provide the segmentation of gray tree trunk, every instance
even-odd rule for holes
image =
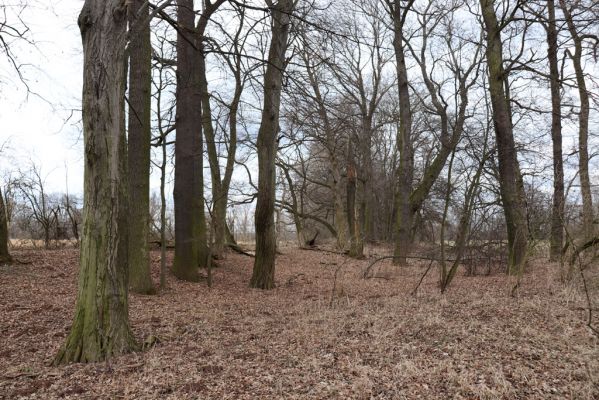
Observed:
[[[560,6],[564,14],[567,26],[574,43],[574,54],[568,52],[573,63],[580,101],[579,120],[578,154],[579,156],[579,175],[583,207],[582,213],[584,237],[585,241],[594,238],[594,217],[589,166],[588,138],[589,128],[590,103],[589,98],[582,61],[583,45],[583,39],[578,32],[571,12],[564,0],[560,0]]]
[[[552,104],[552,118],[551,133],[553,149],[553,185],[554,189],[553,194],[552,219],[550,241],[550,259],[557,262],[560,258],[563,244],[564,204],[564,177],[562,147],[561,100],[560,89],[561,89],[559,68],[558,63],[558,35],[556,26],[555,7],[554,0],[547,0],[548,18],[547,30],[548,50],[548,57],[550,72],[551,102]]]
[[[149,10],[146,0],[132,0],[131,7],[129,11],[129,24],[132,28],[129,55],[129,89],[128,102],[129,106],[128,125],[128,158],[130,211],[129,226],[129,247],[128,258],[130,287],[134,292],[148,294],[156,292],[152,283],[150,267],[149,246],[148,242],[150,225],[149,206],[149,194],[151,142],[151,48],[149,19],[146,23]]]
[[[268,62],[264,79],[264,102],[260,128],[258,133],[257,144],[259,171],[258,192],[255,216],[256,244],[256,254],[250,286],[255,288],[266,289],[271,289],[275,287],[274,276],[275,271],[276,235],[274,216],[275,206],[275,182],[276,174],[275,161],[278,148],[277,139],[277,134],[279,130],[279,114],[283,75],[285,67],[285,55],[290,26],[290,17],[295,5],[293,0],[279,0],[271,9],[272,21],[271,26],[272,34],[268,57]]]
[[[85,161],[83,231],[80,260],[79,286],[73,325],[65,343],[54,360],[55,364],[97,361],[128,352],[137,347],[128,323],[128,294],[127,263],[128,237],[127,171],[124,102],[125,86],[125,44],[127,28],[127,9],[121,0],[108,0],[104,2],[86,0],[78,20],[83,41],[84,59],[83,116]]]
[[[408,75],[403,40],[404,14],[400,6],[401,0],[394,0],[393,12],[394,36],[393,43],[395,54],[400,113],[399,131],[397,135],[397,144],[400,155],[399,165],[397,173],[396,204],[396,231],[394,257],[394,264],[406,264],[406,256],[408,255],[411,241],[411,231],[413,215],[410,208],[410,196],[412,189],[414,157],[411,130],[412,132],[412,117],[409,93]]]
[[[203,198],[203,154],[201,120],[201,89],[198,68],[200,56],[195,27],[195,15],[192,0],[178,0],[177,15],[179,28],[177,38],[177,94],[175,160],[174,204],[175,212],[175,252],[173,270],[174,275],[180,279],[194,281],[199,280],[198,267],[206,265],[206,231]]]

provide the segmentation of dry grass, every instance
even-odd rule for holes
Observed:
[[[286,249],[277,261],[277,290],[264,292],[247,288],[253,259],[231,254],[214,273],[214,288],[169,279],[169,290],[157,296],[131,296],[131,325],[140,341],[155,335],[160,343],[142,353],[127,355],[105,363],[56,368],[47,366],[68,333],[75,300],[77,256],[76,250],[35,251],[25,250],[16,253],[17,259],[31,263],[0,267],[0,398],[168,399],[347,398],[411,399],[415,398],[496,399],[599,398],[599,343],[586,326],[585,303],[577,284],[561,285],[555,265],[538,263],[525,276],[518,298],[509,297],[510,281],[504,276],[476,277],[458,276],[446,296],[438,294],[435,269],[425,278],[416,296],[410,294],[421,277],[424,266],[419,264],[398,270],[383,261],[380,266],[383,279],[361,280],[361,273],[370,260],[354,261],[334,254]],[[599,273],[588,271],[595,300],[599,291]],[[154,271],[157,282],[159,255],[153,252]]]

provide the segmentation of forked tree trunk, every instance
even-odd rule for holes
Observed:
[[[179,26],[177,40],[177,101],[176,120],[177,126],[175,148],[175,172],[174,195],[175,219],[175,252],[173,270],[174,275],[183,280],[194,281],[199,280],[198,267],[205,265],[207,252],[206,241],[206,231],[203,198],[203,167],[201,116],[201,92],[199,75],[197,70],[200,56],[195,29],[195,14],[192,0],[178,0],[177,14]]]
[[[519,274],[523,271],[528,247],[528,231],[525,195],[518,163],[514,139],[509,98],[505,90],[505,84],[507,79],[503,64],[501,32],[495,13],[493,0],[480,0],[486,35],[487,47],[486,51],[489,74],[489,91],[491,100],[496,137],[496,142],[498,157],[500,190],[507,228],[509,254],[508,259],[508,273],[514,275]]]
[[[271,9],[272,20],[271,25],[272,34],[264,81],[264,102],[260,128],[258,133],[257,144],[259,175],[257,203],[255,213],[256,253],[252,277],[250,283],[251,287],[263,289],[271,289],[275,287],[274,276],[275,271],[276,235],[274,216],[275,206],[275,161],[278,148],[277,141],[277,134],[279,130],[279,114],[283,75],[286,64],[285,55],[290,26],[290,17],[294,7],[294,0],[279,0]]]
[[[558,63],[558,35],[556,25],[555,9],[554,0],[547,0],[548,18],[547,30],[548,50],[548,57],[550,72],[551,102],[552,104],[552,118],[551,133],[553,149],[553,185],[554,189],[553,194],[552,219],[550,241],[550,260],[555,261],[560,260],[563,243],[564,205],[564,178],[562,148],[562,135],[561,114],[560,75]]]
[[[7,263],[12,260],[8,249],[8,242],[9,238],[8,229],[6,208],[4,202],[4,197],[0,188],[0,263]]]
[[[129,54],[130,58],[129,67],[129,89],[128,102],[129,106],[128,125],[128,156],[130,217],[128,221],[129,231],[129,250],[128,254],[129,276],[129,283],[132,290],[138,293],[149,294],[155,291],[152,282],[150,270],[149,245],[149,230],[150,226],[149,205],[149,194],[151,139],[151,55],[150,30],[148,15],[148,3],[144,0],[133,0],[129,12],[129,24],[132,28]]]
[[[83,118],[85,158],[84,163],[84,193],[83,234],[81,246],[78,294],[73,325],[65,343],[54,360],[55,364],[97,361],[128,352],[137,347],[128,322],[127,242],[129,217],[127,203],[125,118],[124,111],[125,76],[125,40],[127,25],[127,10],[122,0],[108,0],[104,2],[86,0],[78,20],[83,42],[84,59]]]

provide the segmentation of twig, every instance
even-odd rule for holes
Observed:
[[[426,270],[419,280],[419,282],[412,292],[412,296],[416,296],[418,288],[420,287],[423,281],[423,280],[430,270],[435,260],[431,260]]]

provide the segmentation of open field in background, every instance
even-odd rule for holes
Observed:
[[[509,297],[512,282],[503,275],[465,277],[461,271],[446,295],[439,295],[436,269],[427,274],[416,295],[411,295],[428,263],[415,263],[400,269],[383,260],[377,273],[385,278],[362,280],[362,272],[372,260],[349,260],[338,254],[284,248],[277,260],[277,289],[265,292],[248,288],[253,259],[231,253],[214,272],[214,286],[210,290],[203,281],[194,285],[168,277],[168,290],[157,296],[130,295],[130,320],[137,339],[154,344],[145,351],[103,363],[56,368],[48,366],[69,331],[76,293],[78,251],[72,248],[54,250],[16,250],[13,255],[21,262],[11,266],[0,266],[0,399],[54,399],[65,398],[98,399],[223,399],[304,399],[308,398],[455,399],[594,399],[599,398],[599,341],[586,326],[586,303],[578,281],[561,284],[556,265],[536,259],[525,276],[517,297]],[[586,270],[593,300],[599,305],[599,268]],[[152,252],[154,281],[158,282],[159,252]]]

